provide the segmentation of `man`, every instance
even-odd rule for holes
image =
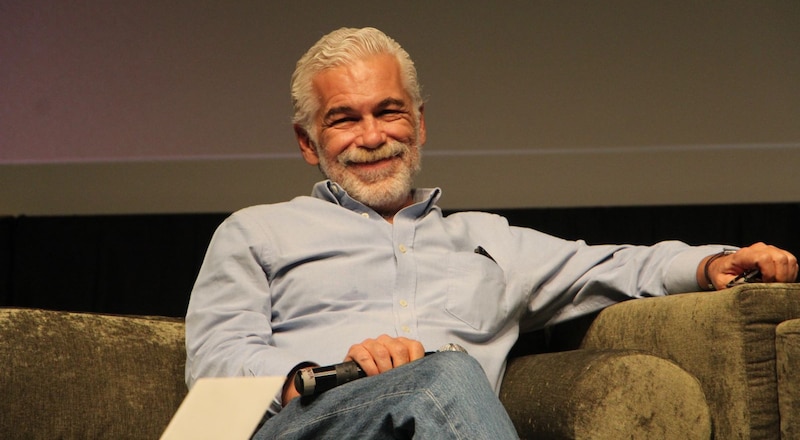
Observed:
[[[794,255],[761,243],[733,252],[717,246],[691,247],[679,242],[663,242],[650,247],[586,245],[511,226],[499,216],[482,213],[459,213],[444,218],[436,203],[442,192],[438,189],[412,189],[412,179],[420,167],[420,150],[426,139],[424,108],[413,62],[398,44],[376,29],[341,29],[325,36],[300,59],[292,79],[295,131],[304,160],[319,167],[328,180],[316,184],[311,197],[300,197],[285,203],[247,208],[232,215],[215,233],[194,289],[187,314],[187,384],[203,376],[278,375],[289,378],[274,405],[273,415],[260,429],[255,438],[410,438],[515,438],[515,432],[496,396],[508,353],[520,330],[534,329],[594,312],[625,299],[720,288],[745,271],[758,268],[764,281],[795,281],[799,269]],[[338,363],[352,359],[369,375],[309,400],[300,399],[291,379],[302,366]],[[458,343],[470,353],[423,354],[447,343]]]

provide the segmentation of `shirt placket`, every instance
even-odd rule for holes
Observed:
[[[395,288],[392,293],[392,298],[396,335],[419,340],[415,303],[417,278],[417,268],[414,245],[414,223],[412,219],[396,217],[393,227],[393,243],[396,266],[396,273]]]

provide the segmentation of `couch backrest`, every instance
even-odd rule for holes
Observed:
[[[0,308],[0,432],[0,439],[157,439],[163,431],[187,392],[183,379],[185,362],[184,327],[182,320],[175,318],[120,316],[50,311],[34,309]]]

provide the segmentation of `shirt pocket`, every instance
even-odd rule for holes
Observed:
[[[501,326],[508,314],[509,307],[506,295],[506,285],[505,274],[498,264],[489,258],[475,253],[460,252],[451,254],[448,259],[448,271],[449,281],[446,296],[445,309],[451,315],[467,324],[480,334],[489,335],[494,333]]]

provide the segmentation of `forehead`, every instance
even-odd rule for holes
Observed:
[[[324,113],[332,107],[347,107],[356,109],[361,107],[375,105],[388,99],[396,99],[410,104],[410,99],[403,86],[402,77],[399,64],[393,56],[385,54],[371,56],[352,63],[327,69],[322,71],[315,75],[312,81],[320,106],[320,112]]]

